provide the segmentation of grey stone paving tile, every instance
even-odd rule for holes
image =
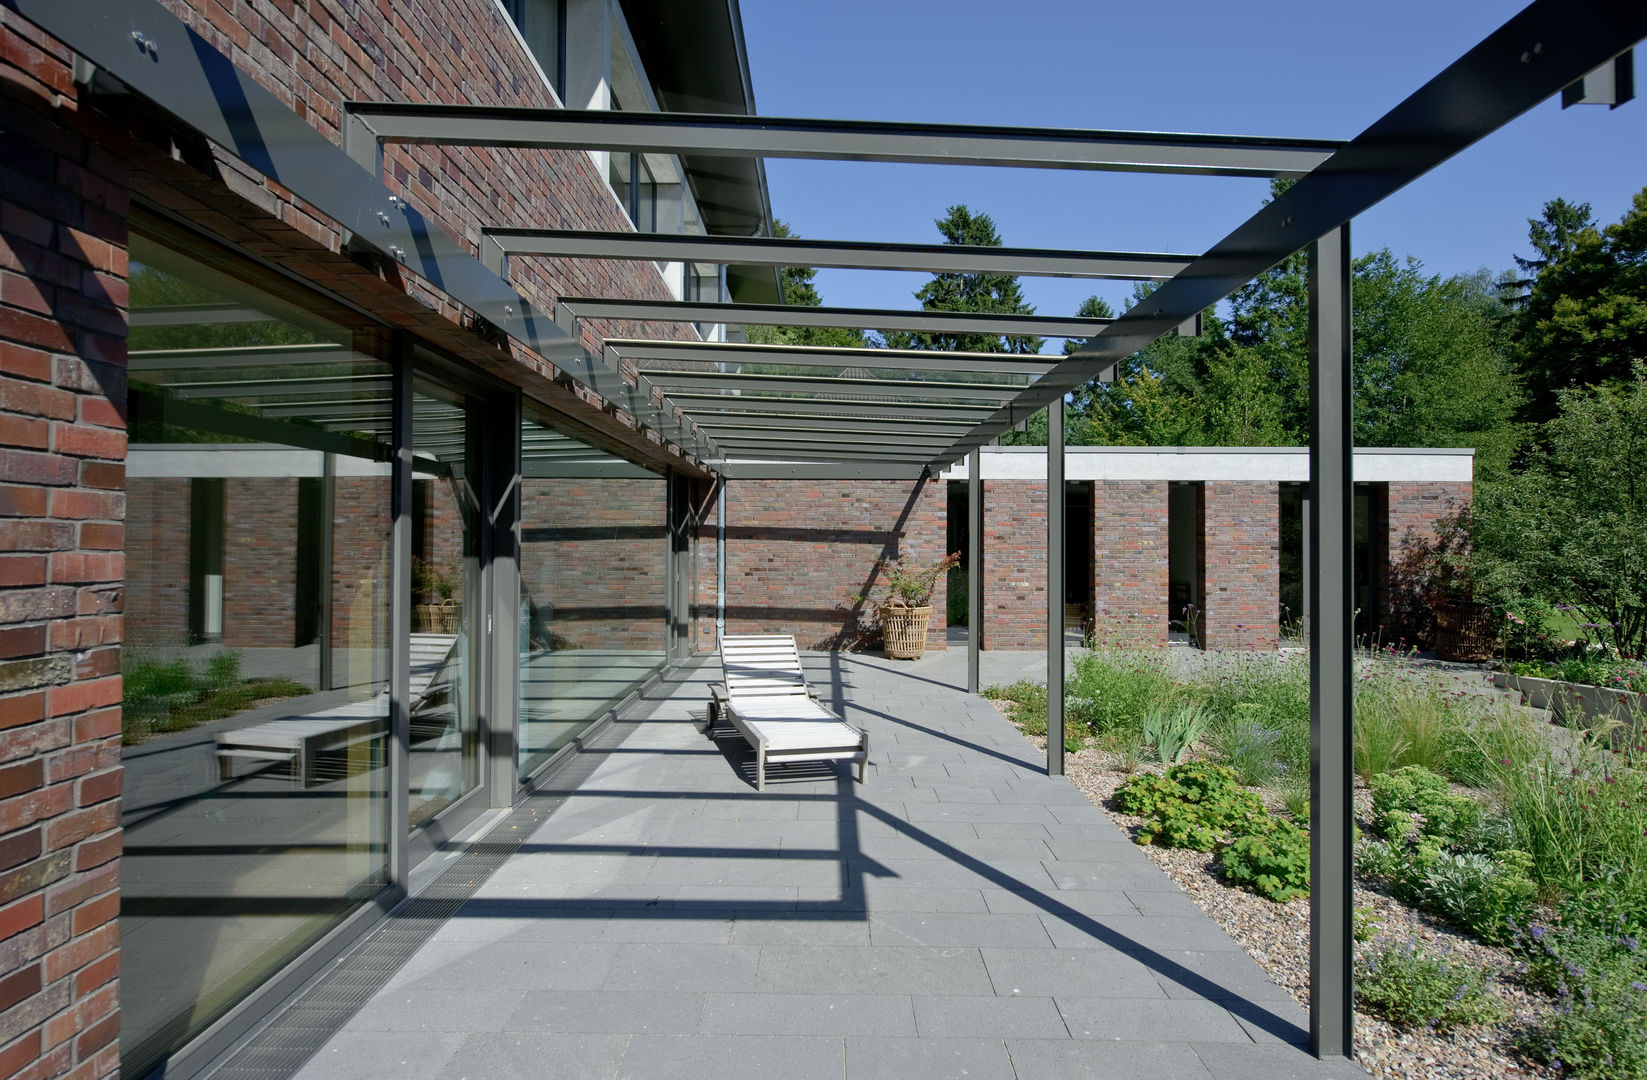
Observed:
[[[563,943],[523,942],[489,943],[443,941],[426,943],[385,985],[385,990],[444,988],[454,991],[508,989],[579,990],[595,989],[604,979],[619,946],[605,943]]]
[[[408,1080],[431,1080],[442,1075],[441,1069],[470,1036],[457,1032],[347,1031],[332,1036],[296,1074],[294,1080],[379,1080],[386,1075]]]
[[[840,881],[841,871],[837,861],[781,856],[775,857],[745,858],[684,857],[656,859],[646,884],[739,886],[744,885],[825,885]]]
[[[1003,1039],[905,1038],[850,1037],[846,1039],[846,1080],[1013,1080],[1014,1074]]]
[[[546,1077],[608,1078],[614,1076],[629,1037],[618,1034],[553,1034],[502,1032],[470,1035],[450,1058],[437,1075],[443,1080],[540,1080]],[[378,1075],[397,1075],[387,1071]]]
[[[978,822],[971,825],[977,836],[982,839],[996,839],[1029,838],[1046,841],[1052,834],[1049,830],[1061,827],[1034,822]]]
[[[708,800],[701,816],[706,820],[773,821],[791,821],[799,819],[799,808],[803,801],[814,801],[780,797],[776,798],[729,798]]]
[[[1252,1043],[1248,1033],[1224,1006],[1209,1001],[1165,999],[1123,999],[1074,996],[1060,996],[1055,1001],[1072,1038],[1114,1041],[1182,1042],[1187,1041]]]
[[[950,803],[941,802],[932,804],[906,803],[905,816],[912,822],[938,821],[957,822],[1032,822],[1045,824],[1053,820],[1052,813],[1057,809],[1034,804],[970,803]]]
[[[617,1080],[727,1080],[734,1077],[782,1078],[786,1080],[841,1080],[845,1047],[841,1038],[743,1035],[731,1036],[677,1036],[649,1035],[632,1038],[617,1071]]]
[[[699,1030],[706,994],[700,993],[647,992],[530,993],[503,1021],[503,1030],[517,1032],[615,1034],[691,1034]]]
[[[470,900],[435,932],[432,941],[502,942],[519,940],[532,941],[597,941],[610,916],[606,911],[568,910],[559,898],[539,899],[486,899]]]
[[[1094,860],[1078,861],[1052,860],[1044,863],[1045,870],[1058,889],[1121,889],[1131,892],[1181,892],[1168,876],[1145,858],[1138,860]]]
[[[643,854],[532,853],[516,856],[500,867],[487,884],[492,887],[502,887],[515,884],[609,884],[641,882],[646,879],[656,861],[656,856]]]
[[[1054,944],[1060,948],[1105,947],[1137,952],[1157,952],[1188,949],[1210,951],[1240,948],[1219,926],[1204,916],[1178,917],[1156,917],[1121,914],[1074,921],[1045,914],[1042,920]]]
[[[1141,1080],[1158,1077],[1173,1080],[1207,1080],[1210,1074],[1195,1051],[1185,1042],[1115,1042],[1008,1039],[1007,1045],[1017,1080]]]
[[[1302,1050],[1276,1045],[1246,1045],[1223,1043],[1198,1043],[1193,1047],[1214,1080],[1366,1080],[1369,1074],[1357,1064],[1345,1059],[1318,1061]]]
[[[896,946],[913,945],[943,947],[966,946],[1013,948],[1031,948],[1050,947],[1052,943],[1040,919],[1031,914],[941,914],[918,912],[871,912],[869,918],[871,943],[877,946]]]
[[[990,911],[997,913],[1023,913],[1044,914],[1051,918],[1063,918],[1067,912],[1093,917],[1138,915],[1138,908],[1126,893],[1119,890],[1047,890],[1038,892],[984,889],[981,894]]]
[[[598,988],[604,991],[662,991],[669,992],[746,991],[754,988],[759,951],[757,946],[639,943],[619,945]]]
[[[346,1031],[441,1032],[461,1032],[466,1033],[502,1030],[507,1019],[534,992],[519,988],[502,990],[472,989],[456,995],[443,988],[407,988],[377,994],[345,1024]]]
[[[675,943],[725,944],[731,941],[733,921],[730,915],[706,916],[684,913],[673,907],[650,915],[625,914],[613,916],[600,931],[599,939],[612,942],[669,944]]]
[[[1153,970],[1133,954],[1085,950],[1021,949],[986,948],[981,950],[995,995],[1076,996],[1127,998],[1164,998],[1168,996]]]
[[[1043,864],[1033,860],[994,861],[972,860],[957,862],[948,860],[916,859],[905,860],[889,866],[855,859],[849,861],[849,872],[895,881],[907,887],[924,888],[982,888],[989,887],[1034,890],[1046,890],[1051,883]]]
[[[895,879],[885,880],[871,878],[862,883],[862,887],[844,896],[839,903],[858,911],[893,912],[907,911],[937,913],[962,912],[984,912],[988,909],[978,888],[925,888],[904,886]]]
[[[1068,825],[1115,828],[1113,823],[1102,810],[1085,799],[1082,803],[1062,804],[1047,808],[1057,823]]]
[[[765,993],[842,993],[883,994],[948,993],[981,995],[995,992],[977,949],[965,948],[791,946],[763,945],[755,990]]]
[[[999,803],[1005,801],[999,797],[996,789],[985,785],[972,783],[955,783],[951,784],[934,784],[931,789],[935,794],[938,801],[949,803]]]
[[[1052,997],[1002,996],[987,996],[915,996],[914,1003],[917,1032],[922,1037],[1069,1038],[1069,1032]]]
[[[1292,1003],[1292,997],[1271,979],[1245,952],[1238,949],[1217,951],[1163,950],[1158,954],[1160,982],[1167,995],[1176,998],[1202,997],[1215,1001],[1244,1000],[1263,1003]]]
[[[791,919],[737,919],[731,930],[731,939],[735,945],[868,945],[870,941],[870,922],[867,915],[860,912],[808,915],[798,913]]]
[[[709,994],[702,1022],[703,1034],[770,1034],[775,1032],[805,1036],[915,1036],[917,1027],[911,998],[906,995],[826,994],[758,994]]]
[[[1148,916],[1184,917],[1205,917],[1198,906],[1180,890],[1169,891],[1163,890],[1140,890],[1127,892],[1128,897],[1139,909],[1140,914]]]

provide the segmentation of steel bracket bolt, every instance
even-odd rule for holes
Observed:
[[[137,45],[140,51],[145,52],[152,58],[158,59],[158,44],[138,30],[134,30],[131,34],[132,39]]]

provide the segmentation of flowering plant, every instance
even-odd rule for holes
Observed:
[[[957,551],[926,567],[910,568],[904,555],[894,558],[885,563],[881,569],[881,595],[873,598],[876,608],[924,607],[930,606],[937,581],[952,567],[959,563],[961,554]]]

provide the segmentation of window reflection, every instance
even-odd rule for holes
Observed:
[[[529,774],[659,668],[665,660],[667,539],[665,480],[661,476],[554,431],[529,418],[523,424],[521,446],[522,463],[520,657],[520,775]]]
[[[122,962],[125,985],[143,988],[122,999],[123,1073],[142,1075],[385,886],[390,481],[389,366],[371,356],[377,346],[138,235],[132,239],[123,726],[125,853],[122,866]]]

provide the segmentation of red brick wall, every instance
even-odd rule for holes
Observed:
[[[992,650],[1042,649],[1046,648],[1047,599],[1046,546],[1046,481],[983,480],[984,493],[984,646]]]
[[[119,945],[116,925],[121,781],[119,648],[122,611],[126,275],[126,133],[76,109],[66,53],[8,14],[0,19],[0,130],[5,133],[0,219],[0,732],[0,1075],[103,1077],[117,1073]]]
[[[1168,539],[1168,484],[1163,481],[1098,481],[1094,483],[1093,574],[1094,635],[1097,641],[1146,646],[1165,646],[1167,639],[1167,605],[1169,586]]]
[[[388,477],[358,476],[336,478],[332,519],[332,639],[334,647],[361,650],[387,649],[391,481]],[[337,680],[347,679],[358,685],[388,677],[386,671],[375,671],[362,654],[355,656],[354,669],[346,677],[340,670]]]
[[[910,566],[924,566],[942,559],[947,520],[946,489],[940,481],[848,480],[838,481],[734,480],[727,485],[727,633],[792,633],[802,649],[859,649],[879,646],[870,606],[856,601],[880,581],[880,568],[888,558],[903,555]],[[693,605],[700,615],[695,639],[699,648],[714,649],[715,577],[715,518],[712,505],[700,530],[698,592]],[[928,649],[945,648],[945,584],[939,579],[927,641]]]
[[[1380,578],[1380,593],[1386,607],[1380,638],[1383,642],[1428,647],[1434,643],[1434,620],[1428,597],[1423,594],[1422,576],[1426,549],[1436,541],[1436,522],[1470,505],[1473,486],[1468,483],[1394,482],[1387,484],[1388,543],[1375,551],[1374,558]]]
[[[1204,485],[1205,599],[1202,617],[1203,641],[1208,649],[1275,648],[1279,637],[1279,504],[1277,484],[1270,482],[1231,482],[1209,481]]]
[[[662,479],[561,479],[525,479],[522,496],[522,581],[533,603],[545,612],[546,624],[559,646],[572,648],[660,650],[664,648],[667,561],[666,484]]]
[[[295,639],[298,538],[298,482],[291,478],[229,478],[224,483],[223,590],[223,644],[229,648],[248,647],[292,648]],[[173,548],[184,557],[186,566],[187,548]]]
[[[179,566],[187,567],[190,533],[190,481],[185,478],[131,477],[126,486],[130,514],[126,522],[125,640],[137,648],[179,646],[187,643],[189,628],[189,582],[187,574],[179,572]]]

